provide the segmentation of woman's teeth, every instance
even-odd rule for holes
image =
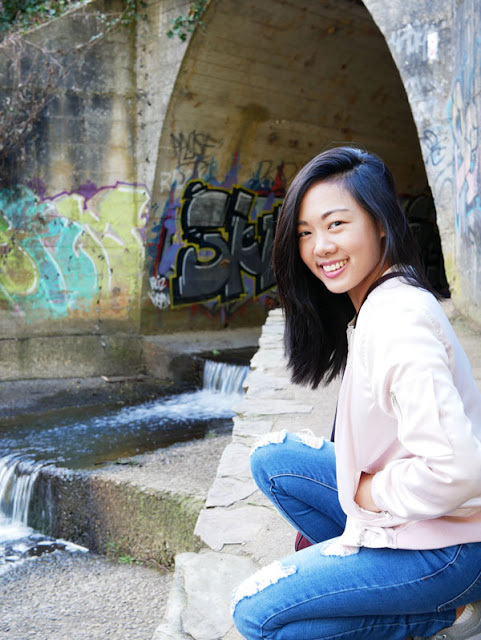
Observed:
[[[347,262],[347,259],[341,261],[327,265],[325,265],[322,267],[324,271],[328,272],[332,272],[337,270],[344,266]]]

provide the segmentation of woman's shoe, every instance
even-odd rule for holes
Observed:
[[[471,614],[467,619],[454,624],[450,627],[444,629],[438,632],[426,640],[481,640],[481,601],[478,601],[467,606],[472,609]],[[412,640],[422,640],[419,638],[415,638]]]

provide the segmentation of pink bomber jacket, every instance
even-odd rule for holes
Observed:
[[[339,396],[336,426],[336,449],[339,498],[347,517],[346,528],[339,542],[346,546],[382,547],[416,549],[432,549],[468,542],[481,541],[481,395],[474,380],[469,362],[439,302],[428,292],[408,284],[400,278],[392,278],[374,289],[361,308],[355,325],[348,326],[348,357]],[[354,499],[361,472],[373,474],[372,496],[382,513],[370,512],[359,507]]]

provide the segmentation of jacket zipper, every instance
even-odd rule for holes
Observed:
[[[402,420],[402,414],[400,406],[395,394],[392,390],[389,391],[392,403],[394,409],[396,414],[398,414],[398,418]]]

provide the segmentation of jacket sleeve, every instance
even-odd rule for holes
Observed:
[[[481,444],[473,434],[471,422],[465,414],[464,407],[453,378],[453,348],[436,322],[426,310],[413,309],[397,315],[380,313],[369,331],[365,347],[366,365],[371,376],[374,397],[384,411],[397,419],[399,440],[406,453],[401,458],[392,460],[374,476],[372,487],[373,498],[378,507],[394,516],[414,520],[430,519],[449,514],[471,499],[481,495]],[[470,370],[465,374],[471,376]]]

